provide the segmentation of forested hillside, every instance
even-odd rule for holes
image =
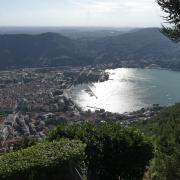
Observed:
[[[179,165],[180,150],[180,104],[176,104],[176,105],[164,109],[156,118],[149,121],[135,123],[135,127],[141,129],[146,135],[151,136],[152,136],[154,140],[155,154],[154,158],[151,164],[150,170],[150,179],[153,180],[176,180],[180,179],[180,163]]]
[[[162,64],[163,66],[162,62],[168,63],[170,61],[173,63],[178,61],[179,64],[179,60],[180,44],[178,43],[174,43],[170,40],[160,33],[159,29],[155,28],[150,28],[148,29],[142,29],[132,32],[117,36],[104,38],[100,39],[97,39],[93,41],[87,41],[87,48],[94,51],[97,61],[105,62],[114,61],[123,61],[121,60],[128,61],[141,62],[147,64],[151,62],[152,63]]]
[[[46,34],[34,35],[27,35],[23,34],[15,35],[0,35],[0,68],[21,67],[35,67],[42,66],[73,65],[81,65],[89,63],[87,57],[83,57],[82,53],[78,49],[74,41],[70,39],[59,34],[51,33],[44,33]]]
[[[17,68],[22,67],[31,67],[54,66],[62,66],[69,65],[71,66],[88,65],[103,63],[109,63],[116,62],[123,66],[142,67],[154,64],[167,68],[180,69],[180,62],[179,58],[180,52],[180,43],[174,43],[170,40],[160,33],[159,29],[155,28],[148,28],[146,29],[136,29],[136,30],[117,35],[117,33],[114,35],[103,37],[94,32],[89,34],[82,32],[82,36],[78,35],[79,38],[73,39],[61,35],[56,33],[48,33],[36,35],[27,35],[23,34],[11,35],[0,35],[0,69],[13,67]]]

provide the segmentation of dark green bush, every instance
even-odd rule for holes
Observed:
[[[25,137],[15,143],[13,149],[16,151],[22,149],[23,149],[36,145],[38,143],[38,139],[34,138]]]
[[[40,144],[24,149],[11,153],[0,156],[0,179],[3,180],[47,180],[49,179],[54,180],[58,179],[65,180],[79,180],[77,173],[75,169],[80,167],[83,162],[85,145],[80,142],[81,141],[75,140],[71,141],[66,139],[62,139],[61,141],[57,142],[44,143]]]
[[[61,125],[49,134],[49,141],[57,140],[61,138],[78,139],[87,144],[85,152],[86,152],[87,160],[86,162],[88,167],[88,179],[93,180],[99,179],[102,180],[116,180],[120,178],[126,180],[142,180],[143,175],[150,160],[153,156],[153,146],[149,139],[147,138],[138,130],[121,126],[116,124],[97,124],[99,125],[91,124],[79,124],[67,125],[63,124],[65,125]]]

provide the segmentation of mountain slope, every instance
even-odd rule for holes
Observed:
[[[83,56],[79,51],[74,41],[66,37],[53,33],[44,33],[46,34],[34,35],[23,35],[25,34],[17,35],[0,35],[0,68],[13,67],[27,67],[46,66],[69,65],[73,65],[86,64],[87,59],[83,57]]]
[[[180,44],[178,43],[179,44],[174,43],[160,33],[159,29],[155,28],[149,28],[147,29],[143,29],[133,32],[128,33],[114,37],[110,37],[87,42],[87,48],[91,50],[94,54],[97,59],[97,61],[114,61],[129,60],[136,61],[147,60],[150,62],[163,61],[167,62],[171,60],[179,61],[180,49]]]
[[[0,69],[13,67],[17,68],[22,67],[31,67],[54,66],[63,66],[67,65],[74,66],[116,62],[132,66],[143,67],[150,64],[158,64],[163,67],[176,69],[180,69],[180,43],[174,43],[160,33],[159,28],[149,28],[145,29],[136,29],[136,30],[115,36],[109,36],[101,38],[100,37],[96,38],[85,37],[74,40],[56,33],[48,33],[37,35],[27,35],[23,34],[13,35],[0,35]]]

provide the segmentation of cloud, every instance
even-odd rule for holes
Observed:
[[[70,26],[74,25],[79,26],[139,26],[156,26],[160,25],[161,20],[160,16],[161,14],[160,7],[157,5],[156,0],[59,0],[42,0],[44,1],[31,0],[27,3],[23,0],[14,0],[13,2],[10,0],[6,0],[1,3],[0,12],[0,25],[38,25],[42,25],[49,26],[47,25],[59,26],[61,25]]]
[[[77,8],[82,10],[94,12],[99,13],[111,13],[117,11],[122,8],[123,8],[124,5],[122,4],[118,4],[120,3],[116,1],[112,2],[114,1],[100,0],[102,1],[96,1],[86,2],[78,1],[74,3],[76,7]]]
[[[160,25],[160,17],[161,13],[160,9],[155,0],[74,0],[73,4],[74,8],[75,9],[79,12],[81,12],[81,16],[87,17],[86,13],[87,15],[88,13],[88,18],[87,18],[90,25],[93,25],[93,23],[97,25],[121,26],[156,26]]]
[[[84,0],[75,0],[74,3],[75,7],[82,10],[87,10],[98,13],[110,13],[117,12],[121,10],[129,12],[132,11],[140,11],[150,9],[157,9],[157,5],[155,1],[154,2],[151,0],[125,0],[90,0],[92,1]]]

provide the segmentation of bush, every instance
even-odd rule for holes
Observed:
[[[143,175],[150,160],[153,156],[153,146],[149,139],[147,138],[138,130],[121,126],[116,124],[101,124],[97,125],[91,124],[79,124],[67,125],[63,124],[65,125],[61,125],[49,134],[49,141],[57,140],[61,138],[78,139],[87,144],[85,152],[86,152],[87,159],[86,163],[88,167],[88,179],[93,180],[99,179],[102,180],[116,180],[120,178],[126,180],[132,179],[135,180],[142,180]]]
[[[80,180],[75,169],[80,167],[83,162],[85,145],[80,142],[81,141],[75,140],[72,141],[63,139],[61,141],[57,142],[46,143],[40,144],[24,149],[11,153],[0,156],[0,179],[3,180],[47,180],[51,179],[54,180],[58,179],[65,180]]]
[[[37,138],[25,137],[17,141],[14,145],[13,150],[17,151],[18,150],[23,149],[36,145],[38,143],[38,139]]]

